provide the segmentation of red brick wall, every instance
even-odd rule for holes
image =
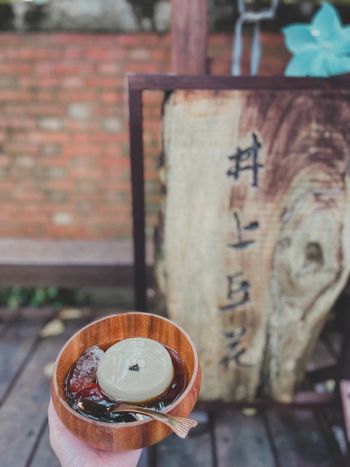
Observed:
[[[10,237],[102,239],[127,238],[131,232],[131,221],[127,118],[124,74],[128,72],[170,72],[170,36],[144,35],[69,34],[24,34],[7,33],[0,36],[0,237]],[[159,115],[161,94],[147,93],[145,100],[146,187],[148,206],[148,225],[153,225],[158,207],[157,159],[159,151]],[[287,59],[280,36],[264,37],[265,52],[261,74],[281,74]],[[215,35],[210,38],[210,55],[213,59],[211,71],[215,74],[228,74],[231,50],[231,36]]]

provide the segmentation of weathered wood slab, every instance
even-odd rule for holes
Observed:
[[[170,317],[188,330],[199,350],[203,368],[202,399],[242,400],[253,398],[261,385],[265,395],[287,402],[291,399],[295,386],[301,379],[308,359],[330,308],[344,285],[349,271],[349,177],[347,173],[350,152],[347,125],[350,115],[350,91],[175,91],[165,105],[164,124],[164,147],[165,163],[162,173],[165,190],[163,216],[159,226],[156,271],[160,290]]]
[[[265,460],[266,467],[285,466],[283,460],[298,467],[302,465],[317,466],[326,449],[326,460],[330,462],[323,437],[319,435],[318,427],[314,421],[305,421],[304,416],[290,421],[287,414],[283,415],[280,424],[269,421],[273,436],[276,440],[275,451],[281,456],[276,464],[270,460],[271,447],[266,444],[268,436],[259,416],[251,417],[243,417],[239,412],[219,412],[214,419],[214,431],[206,425],[207,420],[205,412],[196,411],[194,415],[200,423],[189,440],[181,441],[171,440],[170,445],[160,444],[152,448],[152,452],[147,464],[148,453],[144,453],[140,466],[161,467],[189,465],[195,467],[204,465],[208,467],[219,466],[249,467]],[[23,376],[17,375],[16,380],[0,412],[1,427],[0,436],[0,466],[58,467],[59,463],[50,447],[46,419],[46,399],[49,389],[49,382],[47,378],[43,379],[42,369],[37,364],[33,365],[32,360],[38,361],[39,355],[37,348],[21,366],[20,372]],[[19,390],[19,382],[28,384],[33,388],[32,380],[40,379],[35,387],[39,388],[35,398],[31,399],[27,393],[24,400],[26,411],[21,420],[21,426],[15,425],[9,416],[10,412],[6,407],[8,403],[13,408],[14,402],[24,395],[24,391]],[[58,345],[58,340],[64,340],[77,327],[82,326],[91,316],[85,310],[81,319],[66,322],[69,328],[64,335],[41,340],[40,346],[46,342],[43,349]],[[3,441],[3,435],[8,429],[19,434],[9,444],[10,430]],[[26,326],[27,320],[18,320],[17,327]],[[29,424],[31,419],[34,432],[30,433]],[[96,317],[104,315],[106,310],[102,310]],[[321,348],[322,358],[327,355]],[[316,369],[321,360],[313,365]],[[331,465],[338,466],[334,459]],[[2,416],[4,410],[8,417]],[[11,331],[12,325],[6,331]],[[29,433],[28,439],[24,434]],[[279,419],[279,414],[274,415]],[[14,334],[14,340],[18,340]],[[32,371],[36,367],[38,371]]]
[[[344,421],[348,443],[350,444],[350,381],[348,380],[344,380],[340,382],[340,388],[342,404],[344,416]]]
[[[140,458],[138,462],[137,467],[150,467],[149,458],[150,452],[150,448],[144,448],[142,452]]]
[[[50,444],[49,437],[49,432],[47,423],[45,423],[45,429],[39,441],[39,443],[35,451],[32,459],[28,467],[60,467],[61,465],[57,457],[53,451]]]
[[[5,334],[0,341],[0,354],[2,357],[0,360],[0,405],[6,393],[12,382],[32,350],[34,350],[34,346],[39,337],[39,332],[43,325],[53,313],[53,309],[23,309],[19,315],[17,314],[17,319],[12,321]],[[13,311],[13,314],[17,313]]]
[[[44,373],[44,367],[55,359],[64,342],[78,329],[85,323],[78,320],[66,321],[66,327],[64,333],[58,336],[41,339],[27,364],[17,379],[0,412],[0,452],[5,454],[1,461],[1,467],[25,467],[27,462],[35,448],[36,442],[46,419],[50,390],[49,392],[50,380]]]
[[[176,467],[180,466],[193,467],[213,467],[214,465],[213,453],[210,433],[209,428],[205,430],[199,425],[196,429],[192,430],[187,438],[183,440],[173,435],[157,445],[156,454],[156,465],[160,467]],[[196,412],[193,412],[192,416],[196,419]],[[199,422],[200,422],[200,418],[197,417]]]
[[[338,467],[336,461],[332,456],[328,449],[326,441],[323,437],[312,413],[308,411],[286,411],[285,413],[281,412],[268,412],[267,415],[268,424],[270,428],[273,443],[281,466],[286,467],[298,467],[302,466],[313,467]]]
[[[231,467],[234,465],[240,466],[259,467],[274,466],[274,459],[271,447],[262,417],[258,414],[251,416],[246,416],[236,410],[227,410],[225,413],[221,412],[215,415],[215,433],[216,449],[218,460],[218,467]]]
[[[0,337],[4,335],[5,334],[7,329],[11,324],[14,320],[15,321],[19,314],[20,310],[15,310],[8,308],[0,308]]]

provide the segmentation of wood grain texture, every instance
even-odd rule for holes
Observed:
[[[207,52],[208,16],[208,0],[171,0],[171,25],[172,63],[172,72],[178,74],[205,74],[207,71]]]
[[[170,316],[191,333],[200,355],[204,372],[201,397],[205,399],[248,400],[255,397],[260,386],[264,395],[286,402],[291,400],[295,387],[303,376],[306,364],[330,309],[345,284],[349,271],[350,242],[349,231],[349,135],[346,129],[350,114],[349,90],[257,91],[174,91],[164,107],[164,145],[165,163],[162,174],[165,195],[156,251],[156,270],[158,285]],[[255,165],[251,152],[254,145],[257,153]]]
[[[15,310],[8,308],[0,308],[0,337],[1,337],[5,334],[7,330],[11,325],[17,318],[19,316],[20,310]]]
[[[338,467],[335,458],[329,450],[325,439],[319,429],[312,413],[305,411],[300,411],[272,412],[267,412],[267,417],[268,425],[272,436],[272,440],[282,467],[297,467],[301,466],[316,467]]]
[[[215,434],[216,450],[218,458],[218,467],[230,467],[234,465],[243,465],[251,467],[259,467],[274,466],[274,459],[269,440],[263,420],[259,413],[253,416],[246,416],[236,410],[228,409],[226,412],[220,411],[215,414]]]
[[[57,457],[53,451],[50,444],[49,435],[49,430],[46,422],[44,432],[40,439],[36,450],[30,463],[28,467],[60,467],[61,465]]]
[[[190,432],[188,436],[184,441],[173,435],[160,443],[156,447],[156,458],[155,462],[157,467],[177,467],[181,466],[192,467],[214,467],[214,453],[212,447],[212,442],[209,423],[207,423],[208,415],[202,412],[193,412],[192,418],[198,420],[198,426]]]
[[[58,336],[41,339],[35,349],[25,367],[16,380],[0,412],[0,452],[6,454],[1,457],[1,467],[25,467],[34,448],[42,427],[46,420],[49,397],[50,380],[44,373],[44,367],[55,359],[59,350],[67,339],[84,323],[79,320],[70,320],[66,325],[64,333]]]
[[[53,402],[59,417],[69,430],[81,439],[96,448],[108,450],[127,449],[137,449],[154,444],[171,434],[171,430],[163,424],[154,420],[121,424],[112,424],[94,421],[82,416],[69,407],[64,397],[64,382],[69,370],[86,348],[93,345],[107,347],[119,340],[130,337],[146,337],[154,339],[174,349],[180,356],[184,362],[188,373],[189,381],[184,393],[171,405],[165,410],[171,415],[188,416],[196,403],[200,387],[201,374],[196,350],[188,336],[178,326],[166,319],[155,315],[142,313],[130,312],[101,319],[85,327],[71,338],[66,344],[57,358],[52,380],[51,391]]]
[[[350,381],[348,380],[342,380],[340,383],[340,391],[344,417],[344,421],[346,432],[347,437],[347,441],[350,445]]]
[[[15,284],[25,286],[50,285],[71,288],[85,286],[107,287],[128,286],[132,283],[133,270],[132,265],[132,240],[114,241],[61,241],[25,239],[21,240],[9,239],[0,240],[0,274],[2,286],[11,286]],[[146,250],[148,254],[146,263],[148,276],[151,278],[152,244],[148,243]],[[6,311],[0,313],[0,334],[2,326],[2,316]]]
[[[13,386],[0,411],[0,440],[1,466],[32,467],[55,467],[59,465],[49,445],[49,439],[46,427],[46,398],[49,391],[49,381],[43,374],[38,361],[39,355],[50,359],[74,330],[84,325],[84,319],[91,319],[84,311],[84,318],[65,322],[67,326],[65,335],[43,339],[21,369],[20,374],[16,376],[17,382]],[[220,407],[211,403],[211,411],[215,413],[215,429],[208,431],[206,413],[195,411],[190,416],[200,422],[189,438],[178,442],[171,437],[150,448],[149,464],[140,462],[140,466],[159,467],[174,465],[175,466],[189,465],[214,467],[214,459],[229,459],[229,452],[237,453],[230,464],[236,467],[247,467],[245,460],[255,443],[261,447],[255,450],[256,458],[262,458],[261,450],[265,452],[264,440],[266,436],[261,429],[261,423],[251,423],[252,418],[242,417],[235,421],[235,414],[232,418],[226,414],[232,414],[232,406]],[[277,464],[266,463],[266,467],[284,466],[283,457],[292,458],[287,449],[295,449],[299,446],[295,439],[295,431],[304,430],[303,437],[311,425],[303,429],[303,421],[301,418],[300,425],[296,421],[291,424],[292,429],[283,432],[284,440],[278,452],[282,455]],[[312,435],[312,450],[306,457],[307,465],[318,465],[319,453],[325,452],[324,438]],[[12,411],[19,400],[22,405],[22,418],[10,417],[18,412]],[[299,467],[304,463],[294,450],[293,456]],[[37,397],[33,398],[26,387],[38,391]],[[249,445],[244,447],[242,439],[249,435]],[[26,320],[18,320],[17,327],[26,326]],[[305,447],[300,451],[305,460]],[[212,449],[216,442],[216,454]],[[341,464],[334,460],[333,464],[337,466]],[[286,447],[288,453],[284,452],[283,443]],[[14,432],[18,433],[16,437],[11,436]],[[317,368],[319,362],[312,366]],[[102,316],[105,310],[97,315]],[[316,431],[319,426],[313,425]],[[32,359],[37,362],[33,366]],[[322,357],[326,356],[322,350]],[[257,444],[260,439],[262,444]]]
[[[18,372],[33,349],[35,344],[39,339],[38,335],[40,330],[51,315],[53,314],[52,309],[22,309],[19,315],[12,309],[12,313],[17,316],[16,322],[12,321],[10,326],[0,341],[0,354],[2,357],[0,361],[0,405],[4,397]]]

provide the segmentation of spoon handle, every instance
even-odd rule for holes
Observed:
[[[198,423],[194,420],[188,418],[169,415],[161,412],[146,408],[122,403],[115,408],[110,411],[113,412],[129,412],[138,413],[149,416],[154,419],[159,421],[165,424],[171,428],[173,432],[181,438],[185,438],[191,428],[195,427]]]

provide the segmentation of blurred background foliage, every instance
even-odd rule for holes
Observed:
[[[20,307],[41,307],[48,306],[59,307],[67,305],[74,306],[85,306],[89,304],[89,292],[83,289],[63,289],[52,287],[38,288],[20,287],[17,286],[13,287],[0,289],[0,306],[4,306],[12,309],[16,309]]]
[[[110,31],[115,33],[148,31],[162,33],[168,31],[170,24],[171,0],[26,0],[0,0],[0,30],[7,31],[13,30],[24,31],[99,31]],[[323,0],[280,0],[275,20],[263,22],[263,30],[280,31],[280,28],[292,22],[308,22],[313,14],[320,6]],[[237,19],[237,0],[208,0],[209,8],[208,18],[210,30],[214,32],[225,32],[232,31],[234,21]],[[328,0],[336,5],[344,22],[350,19],[350,0]],[[271,4],[270,0],[244,0],[249,9],[261,9]]]

